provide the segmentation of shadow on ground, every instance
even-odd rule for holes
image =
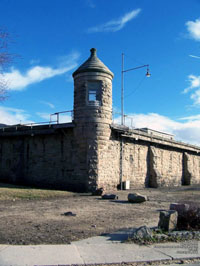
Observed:
[[[131,228],[127,229],[122,229],[116,232],[109,234],[104,234],[100,235],[103,236],[107,237],[107,241],[111,241],[123,243],[124,242],[127,240],[128,240],[129,236],[133,234],[132,233],[138,228]]]

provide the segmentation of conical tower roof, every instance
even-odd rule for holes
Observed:
[[[87,72],[101,72],[109,74],[113,77],[114,75],[104,64],[97,56],[96,53],[97,50],[95,48],[91,48],[93,49],[90,49],[91,54],[89,58],[73,73],[73,76],[74,78],[77,74]]]

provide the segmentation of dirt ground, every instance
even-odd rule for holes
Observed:
[[[119,198],[118,200],[103,200],[98,196],[92,196],[84,194],[77,194],[64,198],[55,198],[47,200],[26,200],[0,201],[0,244],[61,244],[68,243],[72,241],[87,238],[91,236],[99,235],[105,233],[110,233],[116,230],[124,228],[135,228],[143,225],[154,226],[158,225],[159,211],[164,209],[168,209],[170,203],[177,202],[195,202],[200,204],[200,186],[186,186],[178,188],[146,189],[140,189],[129,191],[119,191],[115,192]],[[127,195],[132,192],[137,192],[149,196],[149,201],[141,204],[132,204],[127,202]],[[66,212],[72,212],[77,216],[68,216],[62,215]]]

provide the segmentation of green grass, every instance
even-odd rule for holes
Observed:
[[[27,199],[31,199],[29,200],[36,199],[47,199],[57,197],[62,197],[62,198],[75,195],[75,193],[66,191],[55,190],[49,189],[40,189],[29,187],[14,185],[10,184],[0,183],[0,201],[4,200],[8,200]]]

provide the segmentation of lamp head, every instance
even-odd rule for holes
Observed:
[[[150,77],[151,76],[148,66],[147,68],[146,77]]]

